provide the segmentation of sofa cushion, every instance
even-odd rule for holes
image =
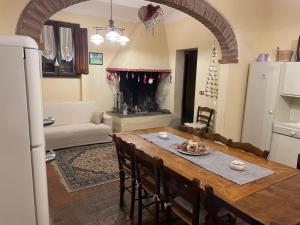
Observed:
[[[51,103],[44,103],[44,116],[45,118],[49,116],[53,117],[55,120],[55,122],[53,126],[57,126],[68,125],[77,124],[90,123],[92,119],[94,111],[95,111],[95,102],[91,101],[83,102],[77,101],[79,102],[73,102]]]
[[[103,114],[105,113],[102,112],[96,112],[93,114],[92,121],[94,124],[98,124],[102,123],[103,118]]]
[[[103,118],[102,122],[106,125],[112,128],[113,124],[112,120],[112,116],[111,116],[106,113],[103,114]]]
[[[111,137],[109,135],[111,131],[110,127],[102,123],[97,125],[93,123],[87,123],[83,124],[76,124],[60,126],[46,127],[45,130],[46,145],[47,149],[56,149],[75,146],[91,144],[111,141]]]

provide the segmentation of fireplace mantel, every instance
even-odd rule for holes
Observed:
[[[172,72],[171,69],[138,69],[122,68],[106,68],[107,72],[137,72],[154,73],[170,73]]]

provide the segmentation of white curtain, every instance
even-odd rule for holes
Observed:
[[[60,41],[61,49],[60,48],[61,54],[61,59],[66,61],[68,62],[72,61],[74,55],[73,44],[72,30],[70,28],[60,27],[59,30]]]
[[[45,44],[44,45],[44,50],[42,51],[42,55],[45,57],[50,60],[54,60],[56,57],[56,48],[55,39],[54,35],[53,26],[44,25],[43,28],[41,36],[41,43]]]

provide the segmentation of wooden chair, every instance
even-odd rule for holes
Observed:
[[[257,156],[267,159],[269,154],[269,151],[264,151],[249,143],[235,142],[232,141],[232,139],[228,139],[225,137],[217,133],[206,133],[194,131],[194,134],[199,136],[199,137],[213,141],[219,142],[229,147],[242,150],[246,152],[251,153]]]
[[[300,171],[300,153],[298,156],[297,166],[297,170],[298,168]]]
[[[203,135],[205,132],[195,128],[186,126],[184,125],[180,126],[179,125],[179,130],[192,134],[196,136],[203,136]]]
[[[134,151],[135,147],[133,144],[125,142],[114,134],[112,136],[116,148],[117,154],[119,167],[120,183],[120,207],[124,207],[124,196],[125,190],[129,192],[131,195],[130,214],[130,218],[133,218],[134,214],[134,210],[136,191],[136,169],[134,158]],[[126,186],[125,183],[126,179],[130,179],[130,186]]]
[[[180,130],[194,135],[205,139],[217,142],[219,142],[227,146],[230,146],[232,142],[232,139],[228,139],[225,137],[217,133],[207,133],[203,131],[190,127],[184,126],[180,126],[179,128]]]
[[[161,181],[162,189],[161,198],[164,203],[167,221],[168,225],[172,225],[172,221],[171,214],[173,213],[187,224],[192,225],[199,225],[200,209],[200,181],[196,179],[190,180],[182,176],[176,172],[164,166],[163,160],[159,159],[158,158],[157,163],[159,170]]]
[[[249,224],[254,225],[263,225],[263,224],[244,213],[227,202],[225,201],[221,198],[214,194],[213,188],[211,186],[207,185],[205,188],[206,200],[207,208],[208,212],[206,224],[209,225],[232,225],[236,224],[236,218],[238,218]],[[228,213],[225,215],[219,215],[222,211]]]
[[[231,142],[230,144],[229,142],[229,147],[242,150],[246,152],[251,153],[257,156],[267,159],[269,154],[269,151],[264,151],[249,143],[235,142]]]
[[[159,198],[160,194],[160,183],[159,172],[156,165],[156,161],[150,156],[138,149],[136,149],[135,152],[136,171],[137,175],[138,189],[138,225],[142,224],[142,210],[145,208],[154,204],[155,208],[154,215],[154,223],[159,225],[159,206],[160,202]],[[147,199],[151,198],[155,201],[143,205],[143,200]],[[143,191],[146,193],[143,195]]]
[[[216,133],[205,133],[200,136],[200,137],[213,141],[221,143],[227,146],[233,145],[232,144],[232,139],[228,139],[220,134]]]
[[[212,117],[214,113],[214,109],[209,108],[207,107],[203,107],[199,106],[197,112],[196,122],[206,124],[206,127],[202,129],[203,131],[208,132],[211,125],[211,123]]]
[[[229,147],[245,151],[266,159],[268,158],[269,152],[270,151],[264,151],[249,143],[235,142],[232,141],[232,139],[228,139],[220,134],[216,133],[207,133],[197,129],[190,127],[184,126],[180,126],[179,128],[180,130],[208,140],[219,142]]]

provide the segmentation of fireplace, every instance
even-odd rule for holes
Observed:
[[[118,80],[118,85],[117,92],[114,96],[114,102],[113,113],[122,115],[123,116],[148,115],[154,115],[161,114],[170,113],[170,111],[162,108],[160,99],[165,99],[165,96],[160,96],[164,94],[161,90],[165,89],[164,85],[168,85],[171,81],[171,76],[170,72],[166,71],[109,71],[108,76],[110,80],[114,79]]]

